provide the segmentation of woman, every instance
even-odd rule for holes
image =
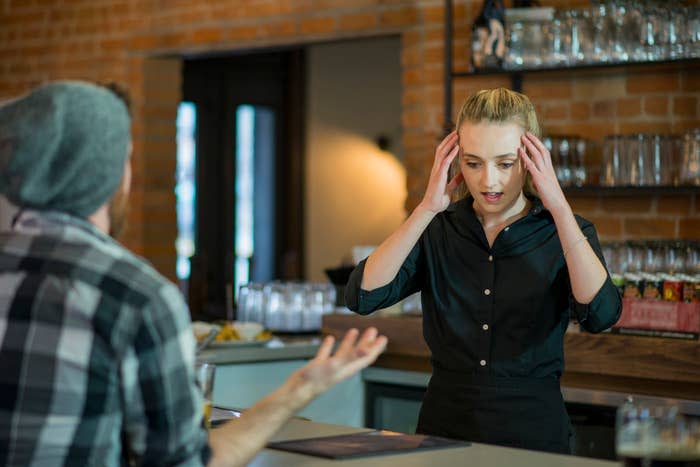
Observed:
[[[557,180],[549,152],[538,138],[540,131],[534,107],[525,95],[505,89],[483,90],[468,98],[459,113],[456,129],[438,145],[426,193],[408,219],[353,271],[345,295],[349,308],[363,315],[392,304],[417,291],[422,291],[423,333],[432,354],[433,374],[419,415],[418,432],[474,441],[563,453],[569,453],[571,429],[558,383],[563,370],[563,339],[572,311],[584,329],[597,333],[617,322],[621,308],[621,299],[606,270],[593,224],[573,214]],[[450,204],[453,194],[459,200]]]

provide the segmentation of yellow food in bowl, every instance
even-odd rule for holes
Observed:
[[[230,323],[226,323],[219,332],[214,341],[224,341],[241,340],[241,337],[237,331]]]
[[[241,335],[236,329],[232,323],[224,323],[222,327],[215,339],[215,341],[232,341],[245,340]],[[272,333],[268,330],[263,329],[254,336],[251,340],[268,340],[272,338]]]

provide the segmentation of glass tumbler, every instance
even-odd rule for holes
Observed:
[[[207,429],[211,428],[211,415],[213,403],[212,404],[213,398],[214,378],[216,368],[214,364],[205,362],[195,362],[195,374],[196,382],[202,394],[203,398],[202,408],[203,414],[203,421]]]
[[[617,134],[605,136],[603,144],[603,160],[601,169],[599,182],[601,186],[611,187],[625,184],[625,168],[624,164],[625,154],[625,139],[623,135]]]
[[[618,410],[616,416],[616,453],[626,467],[700,466],[700,422],[697,417],[693,417],[682,414],[676,405],[656,405],[635,403],[631,397]]]
[[[680,168],[680,183],[686,185],[700,185],[700,127],[686,131],[683,136],[683,141],[682,158]]]

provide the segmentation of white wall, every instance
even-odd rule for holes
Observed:
[[[349,258],[352,246],[378,244],[405,220],[406,173],[401,161],[401,95],[400,40],[397,36],[315,45],[309,47],[307,77],[307,93],[305,221],[306,277],[310,280],[325,280],[324,268],[339,266],[344,258]],[[390,136],[392,144],[388,152],[379,150],[375,142],[380,134]]]

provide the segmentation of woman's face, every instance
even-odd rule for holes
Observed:
[[[520,136],[524,133],[523,127],[515,123],[505,123],[483,122],[478,123],[466,122],[459,129],[459,141],[461,152],[459,164],[466,185],[475,202],[475,207],[480,214],[513,215],[523,207],[518,204],[521,197],[527,171],[518,157],[517,149],[521,146]]]

